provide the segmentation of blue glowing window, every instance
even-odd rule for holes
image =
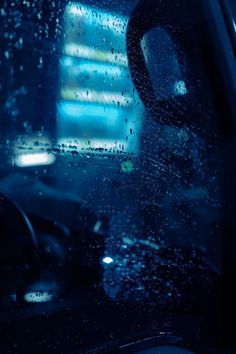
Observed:
[[[138,153],[139,135],[144,115],[144,108],[135,90],[130,76],[126,51],[126,31],[128,19],[124,17],[112,14],[78,3],[72,3],[66,7],[64,18],[64,37],[62,54],[60,62],[60,74],[61,78],[60,99],[58,106],[58,126],[57,130],[59,143],[69,144],[73,141],[77,146],[78,150],[86,152],[90,150],[94,151],[121,151],[127,153]]]

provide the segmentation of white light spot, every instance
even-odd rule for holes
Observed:
[[[103,263],[107,264],[111,264],[113,262],[113,258],[109,257],[104,257],[103,259]]]
[[[33,154],[23,154],[15,157],[15,165],[19,167],[25,167],[32,166],[47,165],[52,164],[55,160],[55,156],[51,154],[45,153],[35,153]]]

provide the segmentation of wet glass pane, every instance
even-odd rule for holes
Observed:
[[[2,0],[0,4],[0,223],[1,231],[0,276],[2,287],[0,300],[3,347],[13,353],[23,353],[27,341],[36,354],[41,348],[43,353],[71,352],[89,348],[91,353],[109,353],[102,346],[112,341],[124,343],[128,337],[134,341],[150,332],[162,337],[180,334],[173,326],[172,314],[191,317],[192,331],[198,332],[198,318],[206,317],[211,303],[216,302],[217,288],[222,269],[221,239],[224,209],[224,155],[225,139],[220,121],[222,113],[208,59],[203,54],[206,43],[201,31],[206,19],[189,4],[179,10],[178,1],[158,1],[160,8],[154,1],[148,0],[149,8],[145,8],[144,1],[129,0],[117,1],[104,0],[54,1]],[[160,353],[189,352],[161,343]],[[17,321],[24,323],[17,330],[13,343],[9,343],[9,334]],[[38,334],[39,321],[47,334]],[[158,13],[161,21],[148,25]],[[183,344],[182,337],[168,344]]]

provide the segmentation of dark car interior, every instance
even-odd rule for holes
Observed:
[[[236,148],[236,60],[236,0],[56,0],[0,0],[0,269],[0,354],[50,353],[77,354],[121,353],[158,354],[232,354],[236,352],[235,332],[236,296],[234,281],[236,270],[236,170],[234,160]]]

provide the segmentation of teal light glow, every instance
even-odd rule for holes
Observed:
[[[108,75],[106,74],[113,75],[117,75],[119,76],[123,74],[124,72],[121,67],[114,66],[107,64],[92,62],[88,63],[86,62],[82,62],[79,66],[81,70],[82,71],[87,73],[96,72],[100,73],[104,75]]]
[[[29,292],[24,295],[24,299],[26,302],[33,303],[43,303],[48,302],[53,300],[53,295],[48,291],[32,291],[30,292]]]
[[[68,56],[64,56],[61,60],[61,64],[63,69],[68,69],[72,70],[73,75],[88,74],[93,74],[93,73],[101,75],[117,76],[118,77],[127,75],[127,71],[123,68],[118,66],[113,66],[112,64],[106,63],[101,63],[94,61],[79,60]]]
[[[117,108],[109,107],[97,104],[91,104],[87,105],[82,103],[81,104],[76,102],[77,103],[66,101],[61,101],[58,107],[59,112],[62,116],[62,118],[68,118],[77,119],[80,123],[84,118],[85,120],[89,117],[93,116],[95,121],[101,118],[107,118],[106,122],[108,126],[115,123],[118,120],[119,116],[119,111]]]
[[[184,81],[180,80],[181,81],[177,81],[174,85],[174,93],[177,95],[183,95],[187,94],[187,90],[186,85]]]
[[[70,3],[66,9],[67,15],[71,16],[75,16],[80,18],[85,21],[87,25],[98,26],[102,26],[108,30],[113,31],[115,35],[125,35],[128,21],[126,17],[120,16],[106,12],[96,8],[83,5],[80,3]]]

